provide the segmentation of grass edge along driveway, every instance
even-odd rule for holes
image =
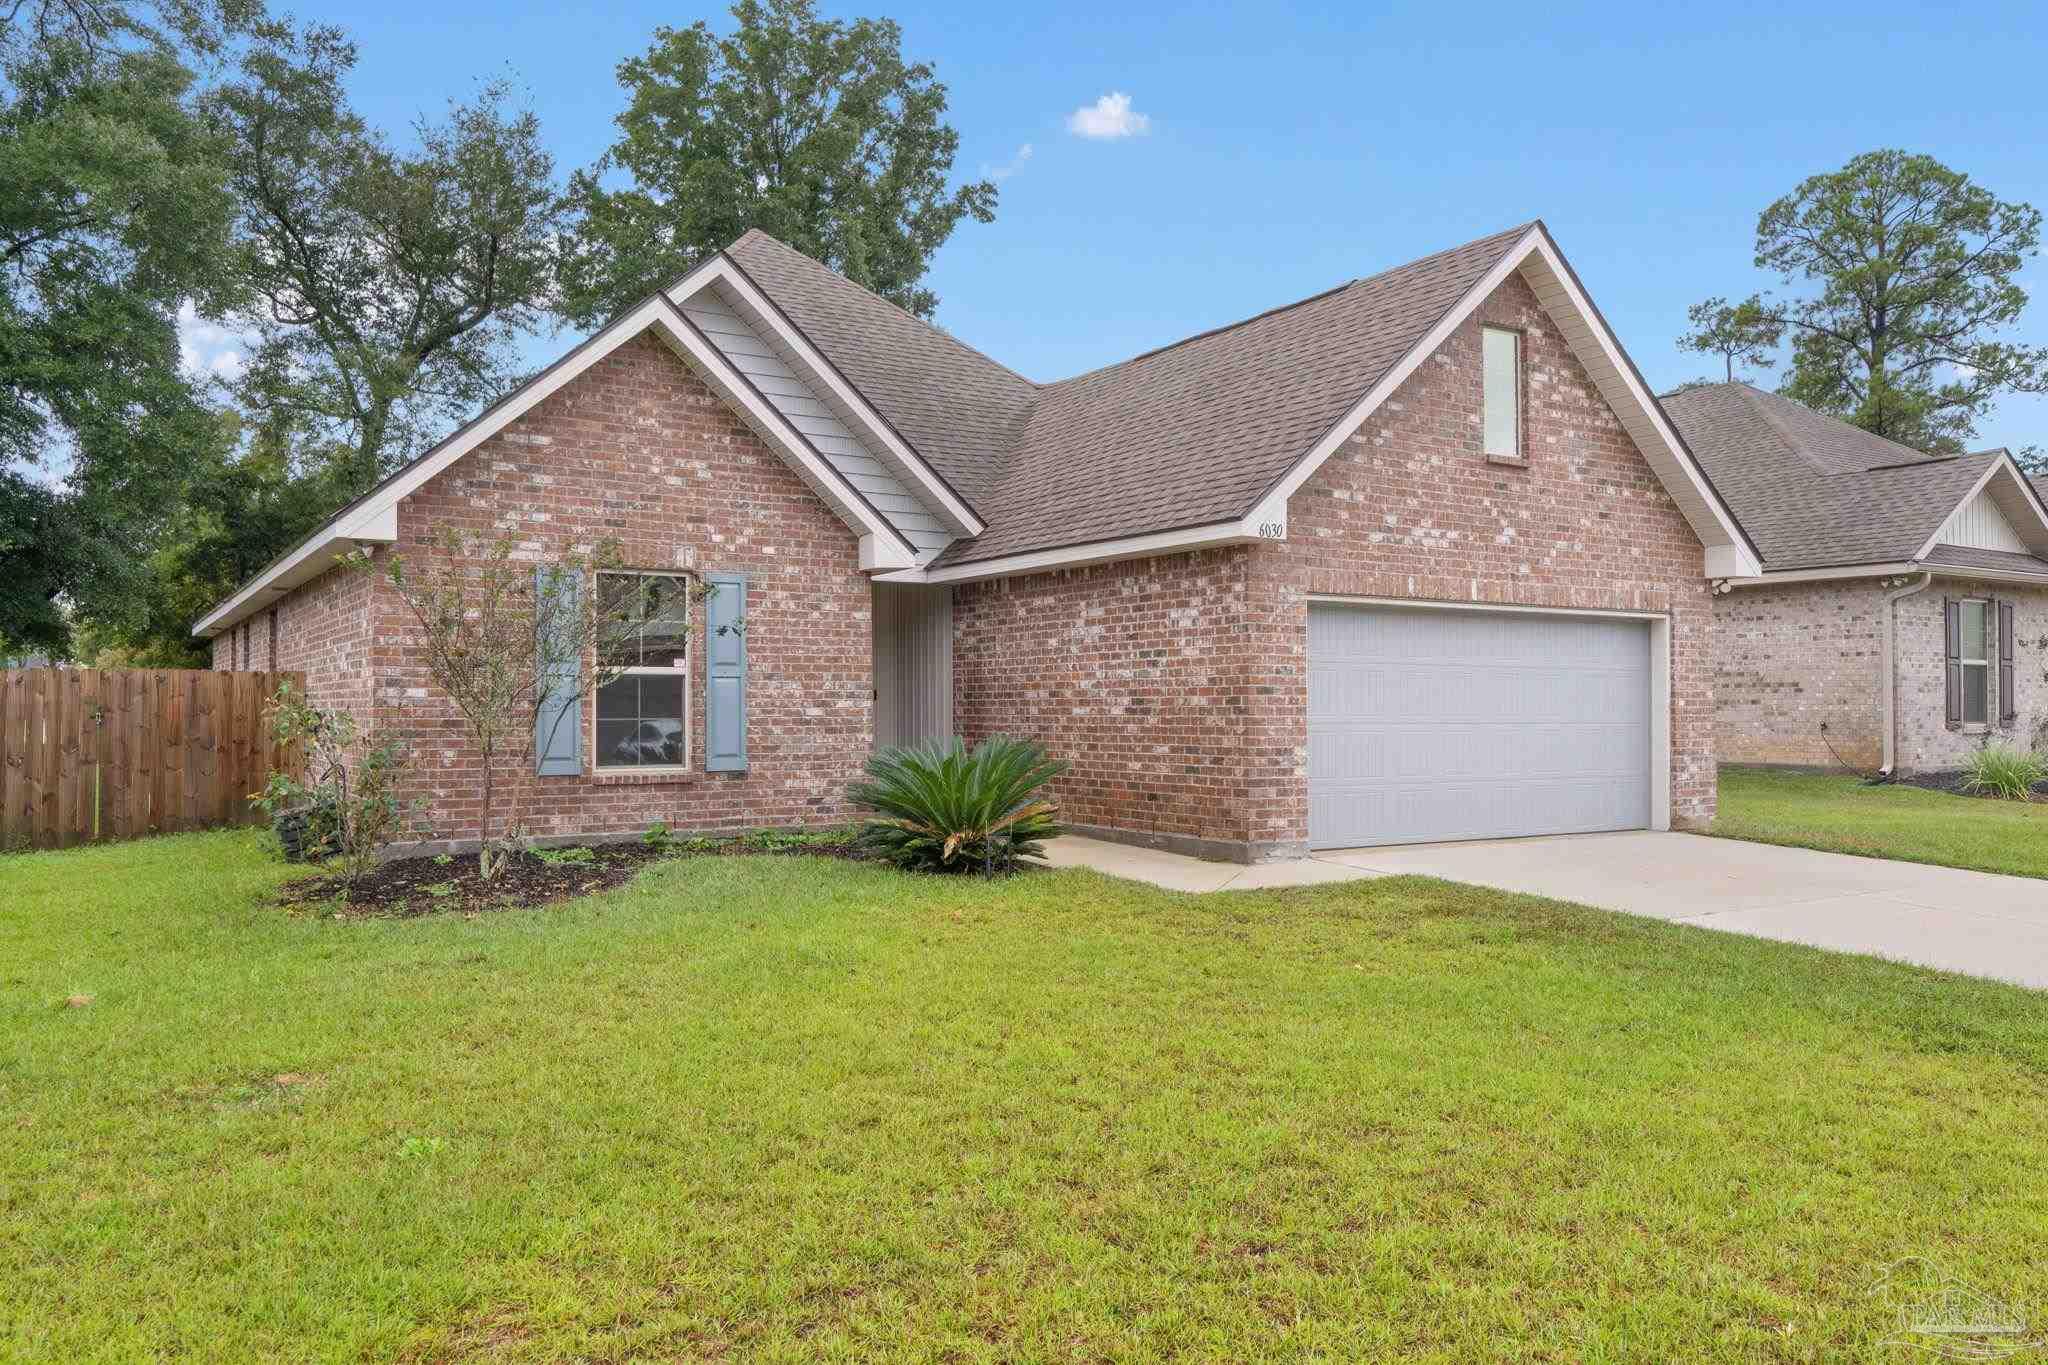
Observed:
[[[976,885],[818,859],[677,859],[622,889],[551,910],[354,923],[284,915],[263,902],[282,874],[243,833],[0,860],[0,1358],[564,1359],[1872,1359],[1895,1325],[1875,1286],[1891,1264],[1917,1256],[2034,1314],[2048,1314],[2048,1017],[2037,995],[1980,981],[1416,878],[1193,898],[1076,871]]]
[[[1997,801],[1901,785],[1873,785],[1854,775],[1725,766],[1720,771],[1718,813],[1710,832],[1717,836],[2014,875],[2048,878],[2048,803]]]

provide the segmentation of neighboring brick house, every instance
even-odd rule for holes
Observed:
[[[713,594],[688,619],[656,610],[659,657],[592,700],[519,775],[536,834],[556,835],[826,823],[849,816],[844,787],[877,744],[1008,732],[1038,739],[1073,766],[1056,791],[1069,822],[1104,834],[1242,860],[1350,844],[1704,823],[1715,809],[1711,581],[1758,574],[1756,550],[1670,425],[1541,224],[1528,224],[1059,384],[1034,384],[758,232],[620,318],[329,523],[200,622],[220,665],[305,669],[315,700],[410,733],[438,832],[473,837],[475,755],[422,667],[403,606],[376,577],[332,568],[342,550],[429,555],[441,530],[512,539],[538,565],[617,539],[657,600],[674,574],[699,576]]]
[[[1664,397],[1664,407],[1760,548],[1764,571],[1717,582],[1714,640],[1718,754],[1726,762],[1849,767],[1891,774],[1957,769],[1973,748],[1997,740],[2038,748],[2048,736],[2048,506],[2003,449],[1951,457],[1929,457],[1744,383],[1699,386]]]

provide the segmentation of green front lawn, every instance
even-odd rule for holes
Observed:
[[[1998,801],[1902,786],[1872,786],[1859,777],[1724,766],[1720,772],[1718,815],[1711,830],[1715,835],[1838,852],[2037,877],[2048,877],[2048,804]]]
[[[1415,878],[1278,893],[1180,897],[1082,872],[1034,873],[991,887],[816,859],[693,858],[659,864],[625,889],[556,909],[388,922],[288,917],[262,903],[282,876],[244,833],[0,859],[0,1359],[587,1359],[1873,1359],[1895,1326],[1872,1290],[1889,1263],[1918,1255],[2043,1317],[2048,1307],[2048,1003],[1993,984]]]

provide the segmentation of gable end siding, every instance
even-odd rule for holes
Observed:
[[[921,560],[937,553],[954,538],[950,530],[842,421],[764,337],[706,288],[679,305],[728,361],[756,386],[779,413],[801,432],[830,464],[850,481],[917,550]]]
[[[1934,538],[1937,544],[2030,554],[2033,550],[2019,535],[1987,492],[1981,491],[1955,511]]]

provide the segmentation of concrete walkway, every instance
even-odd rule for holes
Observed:
[[[1045,862],[1055,867],[1082,867],[1176,891],[1204,893],[1225,890],[1259,890],[1364,879],[1387,874],[1310,858],[1255,865],[1207,861],[1185,855],[1067,834],[1045,845]]]
[[[1178,890],[1203,891],[1317,884],[1353,876],[1426,875],[1740,933],[1895,959],[2048,989],[2048,881],[1673,833],[1623,833],[1376,848],[1321,853],[1303,862],[1240,867],[1069,837],[1047,847],[1055,864],[1087,866]]]

